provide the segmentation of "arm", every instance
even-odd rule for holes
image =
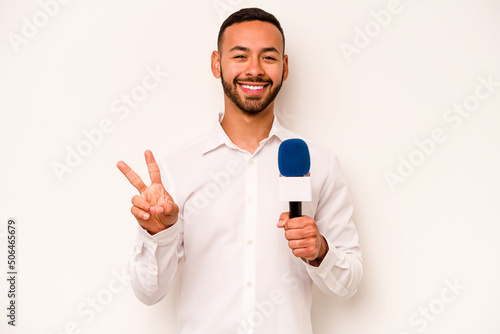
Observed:
[[[146,150],[145,157],[152,185],[146,186],[138,175],[126,164],[122,161],[118,162],[117,166],[130,182],[140,193],[132,198],[132,206],[131,211],[139,225],[139,231],[134,249],[134,253],[129,263],[129,272],[133,290],[137,297],[147,305],[151,305],[162,299],[167,292],[175,275],[176,270],[183,255],[182,241],[182,223],[177,221],[179,209],[170,195],[165,189],[162,183],[159,168],[151,152]]]
[[[133,255],[130,259],[129,264],[129,271],[132,288],[138,299],[147,305],[153,305],[162,299],[169,291],[183,256],[181,222],[178,222],[170,228],[151,236],[146,230],[139,226]]]
[[[335,157],[332,155],[330,161],[330,172],[321,190],[317,210],[314,218],[305,216],[289,219],[287,212],[281,215],[278,227],[284,227],[286,237],[295,256],[305,259],[304,264],[310,277],[321,291],[330,295],[336,295],[346,299],[352,296],[357,291],[362,275],[362,265],[361,250],[358,240],[358,235],[352,219],[352,203],[348,193],[346,185]]]

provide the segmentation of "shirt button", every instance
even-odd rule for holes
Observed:
[[[252,158],[250,161],[249,159],[249,164],[252,165],[254,165],[254,161]]]
[[[247,286],[250,287],[252,286],[252,282],[250,280],[248,283],[247,281]]]
[[[332,290],[336,289],[336,285],[334,283],[331,287]]]
[[[151,269],[155,271],[157,270],[157,267],[154,265],[153,266],[152,264]]]
[[[253,244],[253,240],[251,239],[249,239],[248,242],[249,245],[252,245]]]
[[[253,204],[254,202],[253,198],[251,197],[249,197],[248,202],[248,203]]]

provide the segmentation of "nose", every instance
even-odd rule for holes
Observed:
[[[252,76],[255,77],[263,76],[265,74],[260,61],[259,57],[251,57],[248,62],[248,65],[246,69],[246,75]]]

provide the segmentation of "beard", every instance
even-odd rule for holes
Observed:
[[[260,78],[242,78],[236,77],[233,81],[232,85],[224,80],[223,74],[221,70],[221,80],[224,92],[227,97],[241,110],[245,113],[253,115],[259,113],[268,107],[275,99],[282,86],[283,80],[281,80],[275,88],[272,80],[270,79],[265,80]],[[241,97],[237,89],[239,81],[244,82],[264,83],[269,85],[269,90],[265,96],[249,96],[245,98]]]

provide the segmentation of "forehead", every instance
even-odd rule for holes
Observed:
[[[241,46],[253,49],[258,49],[273,47],[280,51],[283,55],[283,38],[278,28],[269,22],[257,21],[248,21],[234,24],[226,28],[223,34],[222,45],[221,44],[222,51],[227,51],[236,46]]]

